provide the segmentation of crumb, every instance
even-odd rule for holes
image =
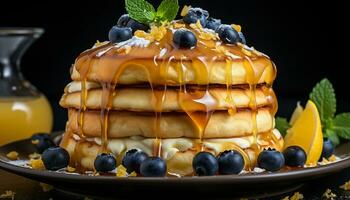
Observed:
[[[324,197],[328,200],[335,200],[337,196],[336,194],[332,193],[333,192],[329,189],[327,189],[325,193],[323,194],[323,198]]]
[[[53,189],[53,186],[45,183],[40,183],[38,184],[42,187],[42,191],[44,192],[47,192]]]
[[[45,167],[42,160],[40,159],[30,159],[29,164],[33,169],[45,169]]]
[[[66,171],[71,173],[76,171],[76,169],[74,167],[68,166],[66,170]]]
[[[6,193],[0,194],[0,199],[10,199],[14,200],[15,199],[15,195],[16,193],[12,191],[8,190],[6,191],[4,192]]]
[[[187,26],[185,24],[181,23],[176,23],[172,26],[175,26],[173,27],[177,29],[181,28],[185,28]]]
[[[31,154],[30,153],[28,157],[30,158],[28,159],[37,159],[41,158],[41,154],[39,154],[35,152]]]
[[[237,31],[237,32],[241,32],[242,29],[240,25],[232,24],[231,23],[231,27]]]
[[[19,156],[18,152],[14,151],[9,152],[7,155],[6,153],[7,158],[11,159],[12,160],[17,160],[18,158],[18,154]]]
[[[123,165],[119,165],[116,170],[116,176],[119,177],[126,177],[127,176],[127,172],[125,167]]]
[[[189,6],[185,5],[182,10],[180,14],[183,18],[185,15],[187,15],[188,12],[191,7],[192,6]]]
[[[31,143],[35,145],[39,144],[40,140],[39,142],[39,139],[35,139],[37,140],[31,140]]]
[[[136,177],[137,175],[138,174],[134,171],[129,174],[127,175],[130,177]]]
[[[350,181],[345,182],[342,186],[340,186],[341,189],[346,190],[350,190]]]
[[[304,198],[303,194],[299,193],[300,192],[295,192],[291,197],[287,196],[280,200],[300,200],[304,199]]]
[[[337,159],[335,155],[334,154],[328,158],[328,161],[333,162],[335,162]]]

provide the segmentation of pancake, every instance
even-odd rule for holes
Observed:
[[[152,112],[156,110],[155,92],[147,88],[133,88],[127,87],[125,88],[118,88],[112,98],[111,110],[120,110],[139,111]],[[242,88],[228,89],[222,88],[210,88],[208,91],[210,97],[215,103],[212,109],[217,110],[227,110],[232,107],[239,108],[248,108],[250,103],[251,93],[250,89]],[[60,101],[60,106],[67,108],[74,108],[79,109],[81,105],[81,90],[80,82],[73,82],[66,87],[66,93],[62,97]],[[166,112],[175,111],[179,112],[184,110],[181,106],[180,92],[178,89],[168,88],[165,92],[161,110],[157,111]],[[96,84],[90,82],[87,86],[88,91],[85,103],[86,108],[91,109],[101,109],[102,89]],[[255,96],[257,107],[276,106],[275,97],[273,90],[264,86],[255,90]],[[201,97],[205,95],[206,91],[195,90],[196,94]],[[188,111],[194,111],[197,107],[189,107]],[[164,90],[158,90],[156,91],[163,94]]]
[[[195,146],[198,142],[197,140],[188,138],[178,138],[174,139],[162,139],[162,146],[161,155],[167,163],[168,174],[175,174],[183,176],[190,175],[192,174],[192,160],[197,151],[195,150]],[[64,148],[70,153],[72,159],[71,161],[85,170],[94,170],[93,164],[96,156],[100,150],[101,140],[99,137],[82,139],[76,134],[67,134],[66,132],[60,146]],[[209,151],[216,155],[226,150],[236,149],[242,153],[246,161],[246,169],[253,165],[256,160],[259,151],[253,150],[252,146],[254,140],[253,136],[243,136],[245,137],[206,139],[202,141],[206,151]],[[152,156],[155,142],[155,138],[147,138],[136,136],[127,138],[111,139],[108,140],[108,150],[116,156],[119,164],[121,164],[121,160],[125,153],[127,151],[131,149],[139,149]],[[258,137],[258,143],[262,149],[269,147],[281,150],[283,143],[283,138],[277,130],[272,131]]]
[[[156,118],[154,113],[145,113],[118,111],[110,111],[108,119],[108,133],[110,138],[118,138],[134,136],[156,137],[155,125],[156,123]],[[211,116],[203,134],[203,138],[223,138],[250,135],[254,132],[253,112],[249,110],[243,110],[231,115],[226,111],[220,111],[214,112]],[[176,138],[181,137],[200,138],[198,127],[190,117],[185,113],[163,113],[160,119],[160,124],[158,133],[160,138]],[[100,122],[101,116],[99,111],[88,110],[84,113],[83,124],[83,133],[89,137],[100,137],[101,133],[101,126]],[[256,128],[257,133],[267,132],[272,130],[274,126],[274,119],[270,109],[266,108],[261,108],[257,110],[256,119]],[[69,113],[68,128],[79,133],[78,118],[79,111],[75,109],[69,109]],[[200,113],[205,117],[206,113]]]

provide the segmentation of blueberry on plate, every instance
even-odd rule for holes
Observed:
[[[145,177],[163,177],[166,175],[167,169],[166,163],[162,158],[158,157],[148,157],[147,159],[143,161],[140,167],[140,174]]]
[[[118,19],[117,26],[122,27],[126,27],[131,18],[130,18],[128,14],[124,14]]]
[[[243,156],[237,151],[235,150],[227,150],[219,154],[218,159],[219,170],[219,174],[225,175],[234,174],[239,174],[243,169],[245,164]]]
[[[206,24],[205,28],[211,29],[215,31],[221,24],[221,20],[220,19],[216,19],[211,17],[209,17]]]
[[[334,143],[333,145],[332,141],[327,138],[324,138],[323,142],[323,146],[322,153],[320,159],[321,161],[324,158],[328,159],[330,157],[334,154],[335,148]]]
[[[110,29],[109,34],[109,38],[110,42],[115,43],[117,43],[128,40],[128,39],[132,38],[132,33],[131,28],[126,27],[122,27],[114,26]]]
[[[43,133],[37,133],[39,134],[34,134],[31,138],[31,142],[36,148],[39,153],[41,153],[43,152],[50,147],[54,147],[57,146],[52,139],[51,139],[49,134]]]
[[[147,31],[149,28],[150,27],[146,25],[138,22],[135,20],[130,18],[130,19],[127,24],[126,27],[128,27],[132,29],[132,33],[133,33],[138,30],[140,30]]]
[[[244,34],[242,32],[238,32],[240,40],[238,41],[241,42],[242,44],[246,44],[246,40]]]
[[[207,22],[207,17],[208,19],[209,15],[208,11],[204,10],[200,8],[190,8],[187,14],[183,17],[183,21],[188,24],[195,23],[199,20],[202,26],[205,27]]]
[[[217,158],[212,154],[208,152],[198,152],[200,153],[196,154],[193,160],[192,164],[195,174],[199,176],[209,176],[216,175],[218,171],[219,167]]]
[[[287,147],[283,152],[284,157],[285,161],[285,165],[292,167],[300,167],[304,165],[306,161],[307,157],[305,152],[301,147],[297,146],[289,146],[291,147]]]
[[[175,45],[177,48],[190,49],[196,46],[197,44],[197,39],[194,33],[193,33],[187,29],[183,28],[176,30],[174,34],[173,35],[173,41]]]
[[[229,25],[220,25],[216,31],[218,34],[220,38],[224,43],[233,44],[234,44],[240,41],[239,33],[233,28]]]
[[[42,160],[46,169],[56,171],[54,170],[58,170],[68,166],[70,159],[69,153],[64,149],[60,147],[50,147],[43,152],[42,156]]]
[[[99,172],[105,172],[103,173],[109,172],[115,169],[116,167],[116,160],[113,154],[102,153],[97,156],[94,162],[94,166],[96,171]]]
[[[274,149],[269,148],[262,151],[259,155],[257,161],[259,167],[268,171],[272,171],[271,172],[280,170],[284,165],[285,161],[283,154],[281,152],[277,151]]]
[[[122,164],[127,170],[128,173],[135,172],[139,174],[140,172],[140,167],[142,162],[148,158],[148,155],[144,152],[140,150],[136,149],[132,149],[128,151],[127,151],[124,157],[123,156]]]

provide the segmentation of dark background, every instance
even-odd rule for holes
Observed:
[[[348,35],[347,30],[349,25],[345,3],[334,1],[311,3],[307,1],[252,1],[196,0],[190,1],[180,0],[181,9],[184,4],[202,7],[208,10],[211,16],[222,19],[224,23],[233,23],[242,25],[248,44],[269,55],[276,64],[278,69],[278,75],[274,87],[279,100],[279,116],[289,116],[298,100],[305,101],[313,86],[324,77],[330,79],[336,89],[338,102],[338,112],[350,111],[348,90],[349,68],[347,55],[349,51],[343,50],[348,42]],[[120,15],[125,13],[123,0],[104,0],[102,1],[42,1],[10,1],[2,2],[0,14],[0,26],[25,26],[43,27],[46,32],[28,51],[24,56],[22,62],[22,68],[25,77],[49,98],[55,113],[55,130],[63,129],[66,118],[64,110],[57,105],[64,87],[69,81],[69,68],[79,53],[92,46],[96,40],[102,41],[107,40],[108,31],[117,21]],[[150,1],[157,6],[160,1]]]

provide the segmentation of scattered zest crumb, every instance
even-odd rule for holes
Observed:
[[[19,156],[18,152],[14,151],[9,152],[6,156],[8,156],[6,157],[12,160],[17,160],[18,158],[18,154]]]
[[[333,192],[329,189],[327,189],[325,193],[323,194],[323,198],[324,197],[329,200],[335,200],[337,196],[336,194],[332,193]]]
[[[346,190],[350,190],[350,181],[345,182],[342,186],[340,186],[341,189]]]
[[[189,6],[185,5],[182,10],[180,15],[183,17],[186,15],[187,15],[188,12],[191,7],[192,6]]]
[[[0,199],[10,199],[14,200],[15,199],[15,195],[16,193],[12,191],[8,190],[6,191],[4,192],[6,193],[0,194]]]
[[[35,145],[39,144],[40,140],[39,142],[39,139],[35,139],[37,140],[31,140],[31,143]]]
[[[66,171],[72,173],[73,171],[74,173],[76,169],[74,167],[68,166],[66,170]]]
[[[328,161],[333,162],[335,162],[337,158],[336,157],[334,154],[332,156],[328,158]]]
[[[39,154],[35,152],[36,153],[29,154],[28,158],[29,156],[29,159],[37,159],[41,158],[41,154]]]
[[[280,200],[300,200],[304,199],[304,198],[303,194],[299,193],[300,192],[295,192],[292,197],[287,196]]]
[[[47,192],[53,189],[53,186],[45,183],[39,183],[39,184],[42,188],[43,192]]]
[[[234,28],[237,32],[241,32],[242,29],[240,25],[232,24],[231,23],[232,28]]]
[[[126,177],[127,176],[127,172],[125,167],[123,165],[119,165],[116,170],[116,176],[119,177]]]
[[[127,176],[132,177],[136,177],[137,175],[138,174],[134,171],[132,172]]]
[[[30,159],[29,164],[33,169],[45,169],[45,167],[42,160],[40,159]]]

